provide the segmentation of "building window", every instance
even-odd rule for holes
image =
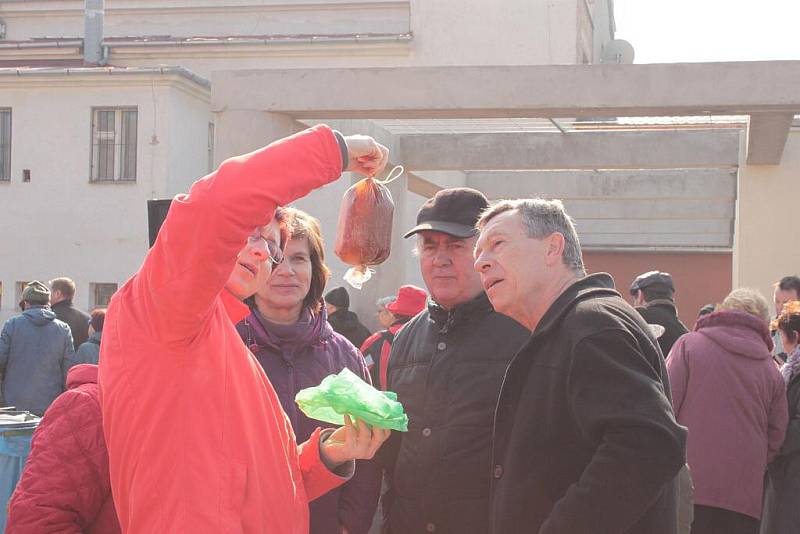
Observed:
[[[210,173],[215,170],[214,161],[214,143],[215,127],[214,123],[209,123],[208,126],[207,156],[207,172]]]
[[[92,140],[91,181],[136,181],[137,137],[137,117],[138,113],[136,108],[93,108],[92,113]]]
[[[90,309],[101,307],[107,307],[113,295],[118,288],[118,284],[114,283],[90,283],[90,295],[91,299],[90,304]]]
[[[0,109],[0,181],[10,181],[11,177],[11,110],[9,109]]]

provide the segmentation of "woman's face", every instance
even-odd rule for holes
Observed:
[[[312,276],[312,266],[308,241],[305,237],[298,239],[290,239],[284,251],[284,260],[278,265],[274,267],[271,274],[266,283],[261,286],[258,291],[259,305],[269,308],[300,311],[310,288]]]

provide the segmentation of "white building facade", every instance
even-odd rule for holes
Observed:
[[[170,197],[182,191],[227,154],[214,154],[214,122],[221,111],[210,106],[210,82],[215,71],[283,67],[406,67],[413,66],[578,64],[599,62],[604,46],[614,37],[612,0],[507,0],[500,10],[496,3],[479,0],[293,0],[111,0],[93,3],[74,0],[6,0],[0,6],[0,228],[4,228],[0,259],[0,321],[14,313],[25,281],[70,276],[77,282],[76,306],[86,309],[105,304],[110,294],[137,269],[148,247],[146,200]],[[339,199],[349,183],[343,179],[297,204],[322,220],[335,280],[330,285],[339,285],[345,267],[331,254]],[[411,281],[422,283],[406,245],[390,260],[403,266],[386,271],[392,278],[354,298],[357,310],[368,315],[377,291]],[[409,226],[425,197],[405,189],[397,190],[396,233]],[[103,8],[99,36],[97,19],[85,40],[87,4]],[[101,61],[86,65],[84,54],[96,50]],[[298,91],[325,91],[325,87],[298,87]],[[448,176],[438,176],[438,184],[447,186]],[[375,91],[391,91],[393,87],[376,85]],[[254,147],[271,140],[254,139]]]

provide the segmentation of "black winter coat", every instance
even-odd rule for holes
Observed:
[[[91,317],[86,313],[74,307],[71,300],[65,300],[51,306],[51,310],[55,313],[57,318],[69,325],[73,338],[74,350],[77,350],[80,345],[88,340],[88,330]]]
[[[650,302],[645,306],[637,307],[636,310],[640,313],[647,323],[662,325],[665,329],[664,334],[658,338],[658,342],[664,357],[667,357],[677,339],[688,332],[687,328],[680,320],[677,315],[677,311],[674,303],[665,299],[658,299]]]
[[[527,533],[552,534],[674,534],[676,530],[678,473],[685,462],[686,429],[677,424],[672,411],[666,367],[659,348],[641,317],[617,294],[609,274],[595,274],[576,281],[553,303],[509,366],[499,398],[494,431],[492,480],[492,532],[498,534]]]
[[[328,316],[328,321],[334,331],[342,335],[358,349],[370,335],[370,331],[359,321],[358,317],[355,313],[345,309],[341,309]]]
[[[389,520],[384,531],[399,534],[434,532],[438,534],[483,534],[488,531],[491,424],[501,382],[508,363],[529,334],[522,325],[494,311],[484,293],[475,299],[458,306],[449,312],[434,303],[399,330],[393,344],[388,365],[388,389],[396,392],[409,417],[408,433],[395,433],[381,450],[378,459],[386,465],[390,482],[390,489],[383,506]]]
[[[787,394],[789,413],[789,423],[783,445],[778,455],[768,467],[764,496],[764,503],[761,520],[761,534],[785,534],[794,533],[800,530],[800,375],[796,375],[789,384]]]

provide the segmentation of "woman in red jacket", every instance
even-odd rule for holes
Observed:
[[[32,447],[20,480],[9,502],[6,534],[28,534],[44,532],[58,532],[62,534],[117,534],[120,529],[112,498],[108,470],[108,456],[103,435],[96,365],[81,364],[70,368],[67,377],[67,391],[63,393],[49,406],[33,436]]]
[[[272,218],[277,206],[285,205],[338,178],[344,169],[373,176],[384,168],[389,152],[366,136],[343,137],[326,126],[317,126],[246,155],[224,161],[216,172],[196,182],[188,194],[175,197],[157,239],[138,272],[113,296],[106,317],[100,359],[100,379],[104,430],[109,452],[111,484],[123,532],[134,534],[171,533],[308,533],[308,502],[346,481],[352,473],[355,458],[370,458],[389,433],[352,422],[333,432],[316,432],[299,448],[276,394],[259,363],[237,335],[234,325],[250,312],[241,300],[255,293],[282,257],[279,226]]]

